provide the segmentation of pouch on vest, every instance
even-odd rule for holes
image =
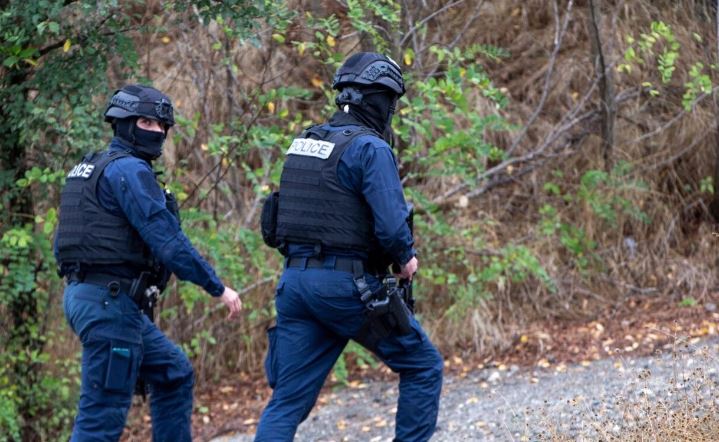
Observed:
[[[277,239],[276,233],[277,229],[277,220],[279,200],[279,192],[274,192],[266,198],[263,205],[260,224],[262,237],[266,245],[272,248],[279,248],[281,244]]]

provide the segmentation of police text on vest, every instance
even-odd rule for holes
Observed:
[[[330,142],[304,138],[295,138],[287,151],[287,155],[293,154],[296,155],[309,156],[324,159],[328,158],[334,148],[335,144]]]
[[[67,178],[76,178],[81,177],[86,179],[90,177],[96,165],[85,163],[81,163],[75,166],[74,166],[67,176]]]

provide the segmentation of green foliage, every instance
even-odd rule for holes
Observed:
[[[710,94],[712,91],[712,84],[711,77],[707,74],[703,72],[704,68],[704,63],[698,62],[691,66],[689,73],[690,80],[685,83],[685,92],[682,98],[682,103],[685,110],[690,111],[695,101],[700,94]]]
[[[656,21],[651,24],[649,33],[641,33],[638,40],[631,36],[626,37],[627,48],[624,53],[624,63],[618,64],[618,71],[630,74],[634,69],[646,68],[651,65],[651,60],[656,59],[656,70],[662,84],[667,84],[672,80],[675,71],[680,62],[681,46],[670,26],[660,21]],[[688,67],[688,80],[684,82],[685,90],[682,99],[682,104],[685,111],[690,111],[695,102],[701,95],[710,94],[713,88],[711,76],[704,72],[705,64],[701,62],[696,62]],[[662,93],[652,82],[647,80],[641,83],[651,96],[657,96]],[[701,36],[694,34],[694,38],[698,43],[702,43]],[[655,74],[650,70],[648,74]]]
[[[677,304],[681,307],[693,307],[697,305],[698,301],[694,298],[690,296],[689,297],[685,297]]]
[[[482,66],[476,61],[478,54],[487,52],[484,47],[474,46],[464,50],[457,48],[451,51],[438,47],[429,48],[439,61],[447,64],[445,75],[439,78],[431,77],[425,80],[413,79],[409,80],[416,92],[402,98],[398,111],[400,118],[395,120],[395,132],[405,143],[415,142],[402,152],[401,160],[409,164],[416,163],[418,167],[412,175],[457,177],[472,187],[480,183],[476,178],[486,170],[487,162],[505,159],[504,152],[488,140],[490,134],[509,131],[513,126],[496,111],[506,106],[506,96],[494,86]],[[475,111],[483,106],[487,109],[486,113]]]
[[[712,195],[713,195],[715,191],[714,188],[713,177],[712,176],[708,176],[703,178],[702,178],[700,182],[700,192],[705,193]]]
[[[588,170],[581,177],[575,192],[568,186],[562,187],[558,183],[550,181],[544,184],[544,192],[558,200],[556,204],[545,203],[539,210],[540,217],[539,230],[546,238],[557,238],[565,250],[569,252],[577,268],[582,272],[586,272],[592,264],[601,265],[602,259],[594,253],[598,244],[588,236],[584,227],[573,223],[570,216],[564,216],[560,207],[587,207],[591,213],[592,218],[600,223],[600,228],[616,230],[620,215],[648,224],[650,219],[634,202],[633,198],[647,192],[647,186],[642,180],[630,178],[630,164],[619,162],[610,173],[600,170]]]
[[[399,3],[393,0],[347,0],[348,12],[348,17],[352,25],[355,30],[369,35],[376,51],[382,53],[391,53],[391,49],[389,43],[388,38],[399,33],[399,26],[401,10]],[[381,27],[374,25],[379,21],[384,22],[388,27],[384,34]]]

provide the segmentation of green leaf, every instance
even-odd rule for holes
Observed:
[[[2,64],[6,67],[12,67],[17,64],[20,59],[16,56],[10,56],[6,58],[5,58]]]

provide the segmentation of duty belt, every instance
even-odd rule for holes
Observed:
[[[320,268],[347,272],[352,273],[354,282],[359,291],[362,302],[366,302],[371,297],[372,293],[364,277],[365,270],[367,272],[367,267],[362,260],[342,257],[331,257],[322,259],[311,257],[291,257],[286,259],[286,268]]]
[[[157,287],[150,282],[150,272],[141,272],[138,278],[132,279],[121,278],[113,275],[101,273],[74,273],[67,276],[68,283],[73,281],[109,287],[111,296],[116,296],[121,292],[126,294],[138,305],[139,309],[146,313],[152,319],[155,304],[160,293]]]
[[[363,272],[366,267],[362,260],[342,257],[316,258],[314,257],[291,257],[286,259],[286,268],[321,268],[354,273],[357,266],[359,265],[360,271]]]
[[[118,293],[122,292],[130,295],[134,280],[123,278],[113,275],[101,273],[88,273],[84,274],[76,273],[72,273],[67,276],[67,282],[77,282],[105,286],[109,288],[113,296],[116,296]]]

